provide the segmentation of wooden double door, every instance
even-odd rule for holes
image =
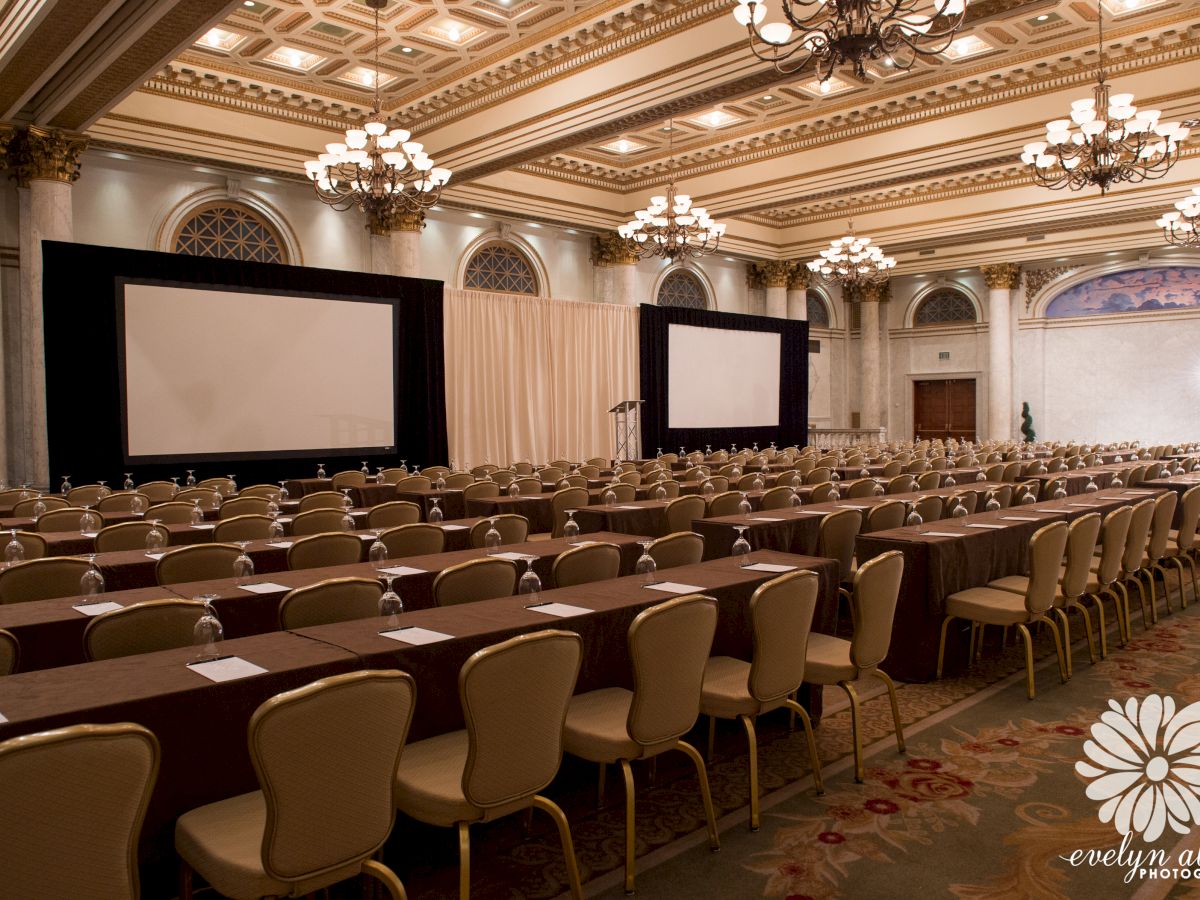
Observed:
[[[937,439],[976,440],[976,379],[938,379],[914,381],[914,440]]]

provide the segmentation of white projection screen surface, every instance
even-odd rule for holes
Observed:
[[[776,332],[743,331],[670,324],[668,328],[668,424],[671,429],[775,427],[779,425],[781,366],[781,335]]]
[[[391,302],[172,286],[127,282],[123,284],[122,334],[126,455],[130,462],[169,457],[195,460],[273,455],[309,455],[314,452],[391,449],[395,444],[396,327]]]

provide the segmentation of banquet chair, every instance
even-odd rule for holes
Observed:
[[[813,486],[810,492],[809,501],[812,504],[824,503],[833,499],[834,484],[830,481],[824,481]]]
[[[433,466],[428,466],[421,470],[422,474],[435,481],[439,477],[447,477],[451,474],[451,470],[446,466],[437,465]],[[492,473],[494,478],[496,473]]]
[[[211,477],[198,482],[196,487],[202,489],[211,490],[223,496],[230,496],[237,493],[237,488],[235,483],[232,478],[226,477]]]
[[[1054,498],[1054,494],[1061,488],[1064,493],[1067,491],[1067,480],[1062,477],[1049,479],[1042,485],[1039,499],[1044,500],[1050,500]],[[1035,482],[1030,484],[1037,484]]]
[[[664,511],[668,534],[679,532],[691,532],[693,520],[705,517],[706,513],[706,503],[703,497],[698,495],[686,495],[669,501]]]
[[[18,670],[20,659],[20,649],[18,640],[12,633],[0,628],[0,676],[6,676]]]
[[[151,503],[159,503],[171,501],[179,489],[178,485],[169,481],[157,480],[137,485],[137,491],[148,497]]]
[[[628,503],[636,500],[637,489],[633,484],[622,482],[614,485],[610,485],[604,490],[613,492],[616,503]]]
[[[811,457],[802,457],[793,464],[793,469],[803,477],[807,475],[815,466],[815,460]]]
[[[737,719],[745,730],[749,748],[748,768],[750,800],[750,830],[757,831],[760,826],[757,747],[755,720],[757,716],[785,707],[801,717],[806,736],[814,784],[817,794],[823,793],[820,764],[810,718],[806,710],[792,698],[804,680],[804,653],[808,640],[820,581],[814,571],[802,570],[785,574],[760,585],[750,598],[749,613],[753,642],[752,658],[749,662],[728,656],[711,656],[704,667],[699,713],[709,717],[708,761],[712,761],[716,718]]]
[[[434,579],[432,591],[435,605],[439,607],[463,604],[513,595],[517,581],[517,567],[511,560],[494,557],[483,557],[455,565],[442,570]]]
[[[0,831],[6,838],[0,845],[1,891],[10,898],[103,898],[107,900],[135,900],[139,896],[138,845],[145,814],[158,775],[159,747],[153,733],[138,724],[83,724],[17,737],[0,743],[0,779],[5,801],[0,806]],[[69,860],[63,858],[67,847],[74,847]]]
[[[618,475],[618,482],[634,487],[642,485],[643,480],[643,476],[637,472],[626,472]]]
[[[828,466],[817,466],[804,475],[805,484],[818,484],[830,480],[832,469]]]
[[[469,473],[458,472],[443,476],[447,490],[462,490],[475,482],[475,477]],[[515,478],[515,474],[508,472],[496,474],[494,481],[503,488]]]
[[[1007,509],[1012,505],[1013,485],[1009,484],[1001,484],[1001,485],[987,492],[987,497],[995,499],[1000,505],[1000,509]]]
[[[950,462],[948,458],[944,456],[940,456],[929,459],[930,468],[935,471],[941,472],[950,468]]]
[[[954,493],[946,502],[947,509],[951,509],[950,500],[956,501],[955,503],[964,507],[967,515],[974,514],[977,510],[978,496],[977,492],[970,490],[965,490]]]
[[[905,472],[914,475],[926,473],[931,470],[931,465],[928,459],[915,459],[909,462],[905,467]]]
[[[94,508],[101,512],[144,512],[152,505],[148,496],[135,491],[123,491],[121,492],[111,493],[99,499]]]
[[[391,527],[419,522],[422,516],[421,507],[414,503],[407,501],[391,501],[369,508],[366,519],[366,526],[371,529]]]
[[[240,549],[236,545],[211,543],[185,546],[170,550],[157,561],[155,571],[157,585],[167,585],[206,580],[233,578],[233,562],[240,554]]]
[[[526,476],[518,478],[513,482],[517,486],[517,490],[520,496],[539,496],[544,492],[543,483],[540,478]]]
[[[593,582],[613,579],[618,577],[621,563],[621,550],[614,544],[601,542],[573,547],[559,554],[555,559],[552,566],[552,581],[555,587],[562,588]]]
[[[1155,510],[1155,500],[1151,497],[1134,504],[1124,550],[1121,559],[1121,571],[1117,586],[1121,595],[1126,641],[1132,639],[1131,609],[1129,588],[1131,583],[1137,584],[1144,625],[1148,615],[1145,593],[1140,577],[1141,564],[1144,558]]]
[[[600,467],[593,464],[587,463],[577,467],[576,473],[582,476],[586,479],[598,479],[600,476]]]
[[[940,630],[937,677],[942,678],[947,628],[956,617],[972,622],[972,639],[976,627],[989,625],[1016,626],[1024,642],[1028,699],[1033,700],[1036,694],[1033,661],[1033,640],[1028,626],[1037,623],[1046,623],[1054,639],[1059,665],[1061,680],[1065,683],[1069,677],[1062,639],[1056,622],[1046,614],[1054,607],[1061,562],[1068,540],[1067,522],[1057,521],[1041,527],[1029,540],[1029,573],[1024,594],[1011,592],[991,582],[982,587],[974,587],[948,595],[945,601],[945,616]]]
[[[611,463],[609,459],[602,457],[592,457],[585,460],[585,465],[595,467],[599,469],[607,467]]]
[[[218,512],[218,519],[222,520],[244,515],[267,515],[269,500],[261,497],[249,496],[239,496],[239,497],[225,501],[221,505]]]
[[[553,484],[560,480],[565,474],[564,470],[555,466],[547,466],[538,470],[535,474],[543,483]]]
[[[31,560],[46,557],[49,552],[49,543],[40,533],[9,529],[6,535],[0,531],[0,544],[6,544],[15,539],[21,546],[24,552],[24,560]]]
[[[104,553],[128,550],[145,550],[147,535],[156,527],[151,522],[143,520],[119,523],[101,528],[94,540],[95,553]],[[160,532],[169,540],[169,532],[163,527]]]
[[[913,504],[915,510],[926,524],[942,520],[946,509],[944,499],[938,495],[929,495],[917,499]]]
[[[680,478],[684,481],[699,481],[708,476],[712,471],[709,467],[701,465],[697,465],[686,470]]]
[[[1046,462],[1046,470],[1048,474],[1055,474],[1067,471],[1068,467],[1064,459],[1060,457],[1056,457]]]
[[[552,538],[562,537],[567,517],[566,511],[585,508],[589,505],[590,497],[588,490],[574,487],[557,490],[552,496],[551,504],[552,512]]]
[[[872,506],[866,513],[866,520],[863,530],[865,532],[872,532],[903,527],[905,519],[905,504],[898,500],[889,500]]]
[[[1173,543],[1165,560],[1177,566],[1179,577],[1181,606],[1186,607],[1183,579],[1183,571],[1185,562],[1190,570],[1193,586],[1193,600],[1200,599],[1200,585],[1197,581],[1197,572],[1195,555],[1197,527],[1200,522],[1200,484],[1184,492],[1181,503],[1180,528],[1170,531],[1170,538]]]
[[[81,519],[86,511],[83,507],[63,507],[58,509],[50,510],[38,518],[35,524],[35,528],[39,533],[80,532]],[[92,509],[93,514],[101,521],[101,527],[103,527],[103,515]]]
[[[1178,502],[1178,495],[1173,491],[1167,491],[1154,498],[1155,506],[1145,553],[1139,567],[1139,575],[1145,575],[1149,587],[1151,622],[1158,623],[1158,613],[1155,592],[1155,573],[1161,574],[1163,581],[1163,598],[1166,611],[1169,615],[1171,610],[1167,572],[1164,563],[1168,554],[1171,528]],[[1181,583],[1180,597],[1181,609],[1183,592]]]
[[[353,564],[362,561],[363,542],[358,535],[343,532],[309,535],[296,540],[287,550],[287,565],[289,570],[295,570]]]
[[[702,492],[705,484],[712,484],[715,493],[720,493],[729,490],[730,485],[729,478],[725,476],[715,475],[701,480],[701,488]]]
[[[206,488],[193,487],[181,490],[173,497],[173,502],[185,503],[192,507],[197,499],[202,510],[218,510],[221,503],[221,495],[214,491]]]
[[[1003,480],[1005,465],[1000,462],[988,466],[984,469],[985,479],[989,482],[999,482]]]
[[[486,499],[499,497],[501,490],[500,485],[493,481],[479,481],[466,486],[462,491],[464,501],[475,499]]]
[[[663,499],[669,500],[677,498],[681,495],[681,488],[679,482],[668,478],[660,481],[647,489],[647,495],[649,499],[658,499],[658,494],[660,487],[665,495]]]
[[[586,476],[579,474],[569,474],[564,476],[556,484],[556,488],[573,487],[588,488],[589,479]]]
[[[1138,487],[1145,479],[1146,466],[1142,465],[1138,465],[1131,468],[1123,478],[1126,487]]]
[[[839,465],[839,456],[832,453],[821,455],[817,460],[816,465],[819,467],[825,467],[832,468]]]
[[[658,570],[686,565],[697,564],[702,561],[705,544],[703,536],[692,531],[680,531],[658,538],[649,545],[647,552],[654,561]]]
[[[381,483],[391,484],[395,485],[396,483],[410,474],[407,470],[393,467],[389,467],[382,470],[379,474]]]
[[[428,491],[433,489],[432,479],[424,475],[409,475],[394,483],[396,490],[401,492],[412,491]]]
[[[941,486],[942,475],[941,471],[936,470],[932,470],[921,474],[917,477],[915,490],[936,490]]]
[[[899,752],[904,752],[905,746],[894,682],[879,666],[889,651],[893,622],[904,565],[901,551],[890,551],[861,564],[854,577],[851,599],[853,634],[849,641],[829,635],[810,632],[805,656],[804,681],[816,685],[839,685],[850,699],[856,782],[862,783],[864,779],[861,714],[858,695],[852,682],[870,675],[883,682],[888,692]]]
[[[907,493],[915,491],[917,486],[917,479],[910,474],[902,474],[893,477],[889,480],[884,493],[889,494]]]
[[[738,509],[742,495],[740,491],[730,490],[714,496],[708,503],[706,517],[712,518],[740,514]]]
[[[1021,472],[1021,461],[1014,460],[1006,462],[1004,467],[1002,480],[1007,483],[1015,483]]]
[[[265,515],[249,514],[222,520],[217,523],[212,534],[212,541],[217,542],[234,542],[242,540],[265,540],[271,536],[271,518]]]
[[[422,523],[410,523],[385,530],[379,535],[379,539],[387,548],[389,560],[440,553],[444,550],[446,532],[436,524]]]
[[[479,520],[472,526],[469,537],[471,546],[475,548],[481,548],[485,546],[486,533],[494,523],[496,530],[501,534],[501,543],[507,545],[524,543],[528,539],[529,521],[525,516],[511,514],[504,514]]]
[[[405,898],[404,888],[395,873],[376,858],[390,834],[395,819],[395,773],[412,719],[416,686],[405,672],[365,670],[333,676],[273,697],[258,707],[247,726],[250,757],[261,789],[218,801],[186,812],[175,823],[175,847],[182,860],[179,900],[192,900],[193,871],[200,874],[220,895],[238,900],[266,897],[300,897],[364,873],[383,883],[393,900]]]
[[[1123,615],[1121,594],[1118,590],[1121,568],[1133,512],[1133,506],[1122,506],[1105,515],[1102,522],[1100,536],[1100,549],[1098,557],[1094,556],[1091,562],[1089,579],[1084,591],[1084,596],[1092,601],[1097,611],[1101,658],[1108,656],[1107,627],[1102,599],[1106,596],[1112,598],[1119,639],[1125,642],[1126,628]]]
[[[345,507],[345,496],[342,492],[330,491],[319,491],[300,497],[298,508],[300,513],[318,509],[335,509],[342,512]]]
[[[66,493],[65,499],[74,506],[83,506],[88,505],[95,506],[100,499],[112,493],[110,488],[97,484],[77,486]]]
[[[291,528],[292,535],[298,537],[308,535],[353,530],[348,528],[346,520],[348,515],[342,508],[317,508],[296,514],[292,519]]]
[[[767,489],[761,497],[759,507],[760,511],[791,508],[794,491],[790,486],[780,486]]]
[[[881,492],[883,489],[873,479],[867,478],[856,480],[850,484],[847,494],[848,498],[854,499],[858,499],[876,496],[877,490]]]
[[[90,566],[86,560],[68,557],[50,557],[29,560],[11,565],[0,571],[0,604],[7,604],[81,595],[80,580]]]
[[[475,652],[462,666],[457,683],[465,728],[407,745],[395,774],[397,807],[413,819],[437,826],[456,828],[459,840],[459,898],[465,900],[470,896],[470,824],[493,821],[521,810],[542,809],[553,818],[560,837],[571,897],[582,900],[583,894],[568,821],[560,807],[539,793],[553,781],[561,765],[564,717],[575,686],[581,659],[581,638],[572,632],[547,630],[515,637]]]
[[[325,580],[291,590],[280,601],[278,616],[281,630],[290,630],[380,616],[380,601],[384,588],[376,578],[343,577]]]
[[[845,585],[851,584],[853,576],[853,563],[856,537],[861,531],[863,519],[861,512],[855,509],[843,509],[830,513],[821,519],[818,532],[817,555],[826,558],[836,560],[838,564],[838,573],[839,595],[846,598],[849,604],[852,595]]]
[[[257,497],[278,502],[282,496],[280,487],[266,483],[253,485],[239,489],[238,497]]]
[[[41,495],[17,502],[12,509],[12,517],[19,518],[34,516],[34,508],[40,502],[46,511],[65,508],[71,505],[61,497],[50,495]]]
[[[1157,479],[1163,476],[1163,465],[1157,462],[1147,465],[1145,472],[1144,479],[1148,481]]]
[[[362,486],[366,484],[366,477],[360,470],[345,470],[337,472],[333,475],[331,480],[333,489],[339,491],[343,488],[350,487]],[[436,477],[432,475],[428,477]]]
[[[756,479],[760,482],[763,490],[770,485],[770,480],[768,476],[764,475],[757,471],[752,471],[741,476],[733,487],[737,490],[742,491],[747,491],[756,490],[755,483]]]
[[[529,476],[533,474],[534,469],[531,463],[527,461],[513,462],[509,467],[513,471],[520,476]],[[479,466],[471,470],[472,475],[480,474],[489,469],[489,466]],[[490,469],[494,471],[497,467],[491,465]]]
[[[900,475],[904,473],[904,469],[905,463],[897,458],[884,465],[881,474],[882,477],[890,479]]]
[[[171,501],[152,506],[146,511],[145,520],[157,519],[163,524],[190,524],[193,507],[192,503]]]
[[[99,615],[89,621],[83,636],[84,652],[88,661],[102,660],[191,646],[196,623],[205,613],[204,602],[174,598],[165,598],[145,601]]]

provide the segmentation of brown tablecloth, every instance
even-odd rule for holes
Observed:
[[[393,500],[408,501],[416,504],[422,509],[422,521],[428,521],[429,510],[433,508],[433,501],[437,500],[445,520],[458,520],[468,516],[462,490],[439,490],[435,488],[427,490],[399,490],[394,493]]]
[[[574,517],[583,533],[598,532],[616,532],[647,535],[658,537],[668,533],[665,511],[668,501],[647,500],[610,505],[595,505],[578,510]]]
[[[297,500],[308,494],[333,490],[331,478],[302,478],[285,480],[284,486],[288,493],[288,499]]]
[[[506,495],[490,498],[477,498],[466,501],[464,515],[475,517],[488,517],[509,514],[521,515],[529,520],[529,534],[546,533],[553,531],[553,493],[544,493],[539,495],[525,495],[510,497]]]
[[[397,490],[395,484],[385,483],[369,483],[364,485],[349,487],[349,494],[355,507],[368,508],[397,499]]]
[[[1057,473],[1050,473],[1042,475],[1024,475],[1017,478],[1018,483],[1036,482],[1038,486],[1038,496],[1042,497],[1046,484],[1057,479],[1064,479],[1067,496],[1071,497],[1085,494],[1089,481],[1094,481],[1098,489],[1108,488],[1116,474],[1117,470],[1096,468],[1073,470]]]

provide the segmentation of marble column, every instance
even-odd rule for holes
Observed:
[[[807,321],[807,290],[811,273],[803,262],[798,261],[793,263],[788,282],[786,295],[787,313],[787,318],[799,321]]]
[[[593,238],[591,261],[594,273],[594,294],[598,302],[608,302],[620,305],[638,305],[642,300],[637,293],[637,253],[631,250],[624,239],[614,232],[605,232]]]
[[[860,422],[861,428],[879,428],[882,424],[882,405],[880,304],[884,297],[884,285],[867,285],[855,293],[855,301],[860,304],[861,372],[861,392],[862,404]]]
[[[1013,352],[1011,303],[1012,293],[1019,285],[1020,267],[1014,262],[980,266],[989,291],[988,323],[989,345],[988,412],[988,438],[995,440],[1012,440],[1016,412],[1013,403]]]
[[[792,263],[782,260],[771,260],[759,264],[766,293],[765,312],[767,316],[779,318],[787,318],[787,287],[791,272]]]
[[[20,269],[19,323],[17,333],[4,333],[5,356],[14,355],[21,360],[19,389],[8,395],[19,397],[24,418],[11,431],[15,438],[10,449],[9,474],[14,481],[29,481],[40,486],[49,485],[43,312],[42,299],[43,270],[41,249],[43,240],[73,241],[71,186],[79,177],[80,157],[87,144],[86,136],[33,126],[16,130],[8,147],[9,165],[14,169],[19,191]]]
[[[636,259],[618,261],[614,267],[614,302],[623,305],[637,305],[641,302],[637,294],[636,281],[637,270],[636,265]]]
[[[412,277],[421,277],[420,235],[425,223],[424,211],[401,211],[387,216],[370,216],[367,228],[370,233],[371,271],[376,274]]]

